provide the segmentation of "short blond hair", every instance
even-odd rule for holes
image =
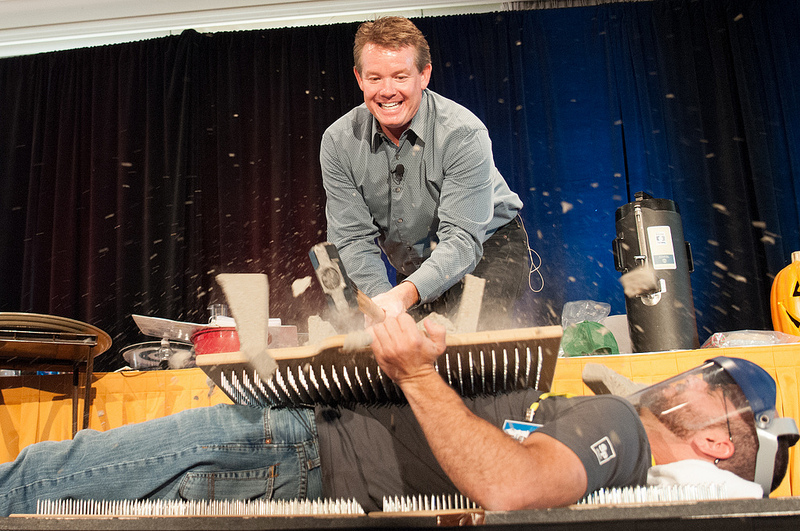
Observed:
[[[421,31],[408,18],[393,16],[379,18],[374,21],[365,22],[360,25],[356,33],[353,51],[355,68],[360,74],[362,70],[362,51],[367,44],[372,44],[382,47],[396,50],[408,46],[413,47],[416,52],[416,65],[420,73],[431,61],[430,49],[427,41]]]

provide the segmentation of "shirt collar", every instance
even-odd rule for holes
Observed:
[[[415,145],[418,139],[424,140],[424,132],[426,132],[428,111],[428,89],[424,89],[418,111],[412,119],[408,128],[401,136],[401,143],[403,137],[407,137],[408,141]],[[392,143],[384,134],[377,119],[372,115],[372,143],[371,147],[373,152],[377,151],[383,141]]]

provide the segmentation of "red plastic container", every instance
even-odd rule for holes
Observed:
[[[196,355],[215,353],[234,352],[239,350],[240,345],[237,331],[235,327],[212,327],[199,330],[195,332],[191,335],[191,340],[194,345]]]

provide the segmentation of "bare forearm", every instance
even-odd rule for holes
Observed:
[[[551,451],[550,443],[561,444],[553,440],[539,441],[545,443],[544,447],[524,445],[508,436],[495,426],[474,415],[464,404],[460,398],[437,374],[433,373],[423,379],[407,382],[401,386],[425,434],[429,444],[440,465],[463,494],[487,509],[508,510],[532,507],[550,507],[574,502],[584,492],[579,472],[569,488],[552,488],[557,486],[552,460],[562,456]],[[563,470],[572,473],[571,462],[565,462]]]

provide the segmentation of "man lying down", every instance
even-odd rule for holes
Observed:
[[[489,511],[570,505],[600,488],[642,485],[648,481],[648,471],[673,466],[703,471],[701,482],[735,479],[737,486],[754,487],[759,495],[768,495],[781,481],[787,468],[788,448],[799,439],[795,420],[775,415],[775,383],[765,371],[747,360],[721,357],[623,399],[614,395],[540,399],[540,392],[529,390],[463,400],[434,370],[433,362],[445,349],[445,330],[426,322],[427,335],[420,332],[410,315],[402,314],[373,327],[373,352],[382,370],[400,386],[409,405],[313,407],[257,409],[245,406],[225,405],[189,410],[159,419],[102,432],[83,430],[71,441],[37,443],[23,450],[14,462],[0,465],[0,513],[34,513],[38,499],[278,499],[355,498],[367,512],[379,510],[383,496],[436,495],[460,492]],[[533,422],[542,426],[520,441],[500,430],[505,420],[522,420],[534,406]]]

